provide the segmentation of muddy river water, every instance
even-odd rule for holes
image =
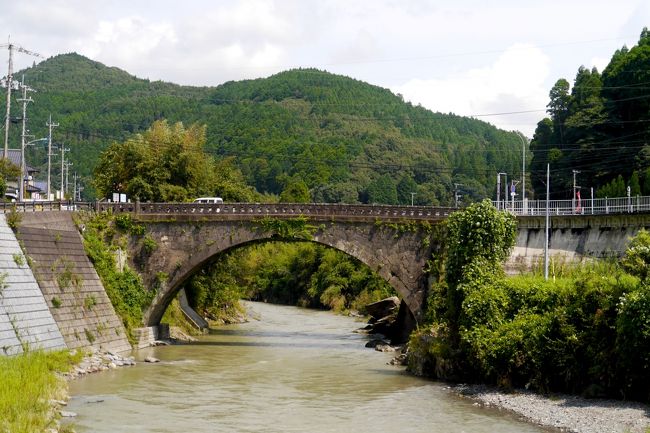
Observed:
[[[137,366],[121,368],[75,380],[70,384],[72,399],[67,409],[78,414],[74,421],[76,432],[230,432],[355,432],[359,433],[454,432],[541,432],[546,430],[517,420],[507,413],[475,406],[472,401],[455,395],[442,384],[410,376],[402,367],[386,365],[393,355],[364,348],[367,337],[351,331],[364,325],[352,318],[312,310],[256,303],[246,303],[254,317],[248,323],[221,327],[193,344],[157,347],[136,352],[136,360],[149,355],[159,358],[162,362],[154,364],[139,362]]]

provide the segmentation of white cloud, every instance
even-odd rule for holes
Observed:
[[[546,105],[548,90],[545,85],[549,72],[549,58],[539,48],[518,44],[509,48],[492,63],[457,75],[434,79],[413,79],[394,89],[404,95],[405,99],[435,111],[453,113],[466,116],[518,111],[536,110]],[[531,117],[524,114],[495,116],[479,116],[484,120],[506,129],[518,129],[530,136],[533,131],[529,123],[521,124],[524,117]],[[544,113],[534,113],[533,117],[539,119]]]

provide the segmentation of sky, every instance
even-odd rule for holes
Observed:
[[[560,77],[572,82],[580,65],[602,71],[617,48],[635,45],[644,26],[650,26],[650,2],[646,0],[359,0],[149,0],[37,0],[21,1],[0,0],[0,45],[10,41],[47,58],[62,53],[75,52],[138,77],[197,86],[215,86],[227,81],[265,77],[291,68],[314,67],[350,77],[392,90],[409,101],[435,111],[475,117],[507,130],[518,130],[531,138],[537,122],[544,117],[550,89]],[[15,70],[43,60],[20,53],[15,56]],[[6,70],[8,53],[0,51],[2,70]]]

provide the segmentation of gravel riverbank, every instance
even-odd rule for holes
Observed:
[[[476,400],[478,404],[510,411],[535,424],[557,428],[563,431],[578,433],[643,433],[650,432],[650,406],[640,403],[614,400],[592,399],[587,399],[575,396],[561,395],[544,396],[523,390],[518,390],[511,393],[505,393],[483,385],[455,385],[450,388],[459,394]]]

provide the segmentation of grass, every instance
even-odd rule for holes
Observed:
[[[23,433],[42,432],[53,426],[58,415],[53,413],[51,409],[50,400],[64,398],[66,394],[66,382],[57,373],[66,372],[70,370],[74,364],[79,362],[84,354],[80,352],[72,356],[68,351],[49,352],[35,351],[11,357],[0,357],[0,415],[0,432]]]

